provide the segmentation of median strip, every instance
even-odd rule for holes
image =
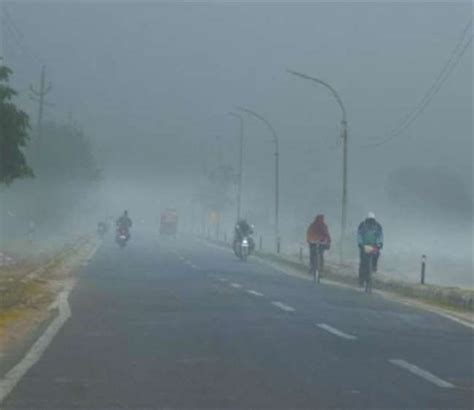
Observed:
[[[455,386],[450,383],[439,378],[431,373],[416,366],[402,359],[390,359],[389,362],[394,365],[402,368],[424,379],[441,388],[454,388]]]
[[[294,312],[295,310],[294,308],[283,303],[278,301],[273,301],[272,304],[277,307],[281,309],[282,310],[289,312]]]
[[[318,327],[332,334],[344,339],[349,340],[355,340],[358,338],[352,335],[348,334],[347,334],[333,327],[323,323],[319,323],[321,324],[317,324]]]

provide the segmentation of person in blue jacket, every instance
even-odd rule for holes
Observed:
[[[363,247],[369,245],[374,247],[373,260],[373,272],[377,271],[378,260],[380,255],[380,251],[383,247],[383,229],[380,223],[375,219],[375,215],[373,212],[369,212],[368,217],[362,222],[360,224],[357,231],[357,240],[360,252],[359,275],[359,284],[362,285],[363,281],[363,276],[366,272],[368,268],[368,256]]]

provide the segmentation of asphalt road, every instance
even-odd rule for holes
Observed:
[[[313,286],[310,282],[286,275],[251,259],[246,263],[240,262],[228,251],[194,240],[163,241],[135,232],[129,247],[119,250],[112,241],[106,242],[78,275],[78,281],[69,298],[72,316],[63,326],[38,362],[26,374],[3,403],[2,409],[144,409],[177,408],[474,408],[473,330],[431,313],[342,287],[326,285]]]

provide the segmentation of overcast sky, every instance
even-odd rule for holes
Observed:
[[[238,121],[226,113],[239,105],[256,110],[271,122],[280,137],[283,202],[302,195],[316,185],[328,195],[340,195],[341,149],[338,139],[341,115],[336,102],[326,90],[289,75],[285,69],[290,68],[325,80],[336,88],[346,105],[349,125],[350,193],[353,203],[363,208],[365,199],[381,194],[390,172],[403,167],[440,167],[459,176],[468,189],[472,189],[472,47],[468,50],[443,86],[417,121],[395,140],[377,148],[361,147],[387,135],[424,95],[453,51],[472,15],[472,4],[468,2],[421,3],[405,2],[285,2],[233,3],[169,2],[6,2],[8,28],[3,30],[7,59],[16,72],[15,83],[21,91],[39,78],[40,61],[47,65],[47,74],[55,87],[48,98],[57,105],[48,111],[49,119],[66,120],[69,110],[91,136],[109,178],[183,178],[192,184],[204,163],[216,163],[220,142],[224,161],[235,167],[237,160]],[[253,118],[245,117],[245,158],[247,199],[255,190],[271,198],[273,187],[273,148],[268,130]],[[12,25],[20,33],[21,49],[11,30]]]

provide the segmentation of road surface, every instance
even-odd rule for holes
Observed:
[[[286,275],[251,259],[246,263],[238,261],[228,250],[218,248],[195,239],[164,241],[135,232],[130,245],[121,250],[109,239],[79,273],[77,283],[69,297],[71,316],[61,328],[39,360],[25,375],[2,403],[1,409],[126,409],[215,408],[473,408],[473,330],[431,313],[342,287],[326,285],[313,286],[310,282]]]

